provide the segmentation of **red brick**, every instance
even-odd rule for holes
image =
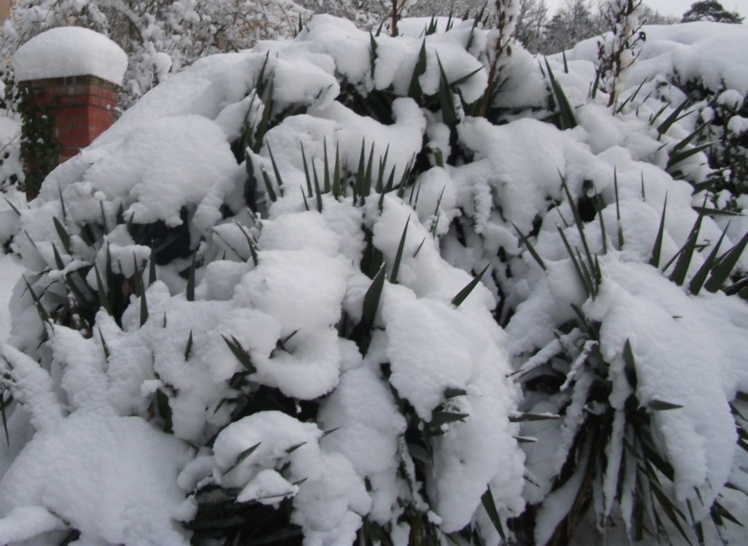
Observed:
[[[111,126],[116,117],[115,109],[119,99],[119,88],[111,83],[92,76],[83,76],[68,78],[50,79],[25,82],[21,84],[32,92],[32,105],[39,107],[51,107],[55,123],[54,134],[62,148],[59,158],[60,163],[76,155],[102,133]],[[36,165],[26,165],[26,172],[32,172]]]

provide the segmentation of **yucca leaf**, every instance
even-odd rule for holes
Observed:
[[[409,181],[413,176],[413,172],[416,159],[414,155],[408,163],[402,174],[398,187],[397,195],[401,198],[404,196],[405,190]]]
[[[736,245],[735,245],[724,255],[720,258],[718,262],[712,270],[709,280],[704,284],[704,288],[711,293],[716,293],[722,286],[729,277],[731,272],[736,265],[748,243],[748,231]]]
[[[340,160],[339,141],[336,144],[336,149],[335,162],[333,174],[333,194],[335,198],[345,197],[345,188],[342,182],[341,173]]]
[[[483,276],[490,266],[490,262],[481,270],[479,274],[472,279],[458,294],[454,296],[451,302],[455,307],[459,307],[467,298],[474,289],[480,282]]]
[[[6,402],[5,395],[5,390],[0,393],[0,414],[2,418],[2,422],[7,446],[10,447],[10,443],[6,410],[6,405],[10,402]]]
[[[196,277],[195,279],[196,267],[196,259],[197,249],[193,254],[191,262],[188,270],[186,292],[186,297],[187,301],[194,301],[195,295]]]
[[[69,254],[71,254],[71,239],[69,234],[65,228],[60,222],[57,217],[53,217],[53,221],[56,231],[65,251]]]
[[[557,420],[561,418],[559,414],[545,413],[540,414],[538,413],[522,412],[520,413],[515,413],[509,416],[509,421],[513,423],[530,422],[553,420]]]
[[[728,227],[726,227],[714,247],[697,272],[691,280],[689,284],[689,291],[694,295],[698,295],[706,280],[709,273],[713,268],[717,261],[717,256]]]
[[[692,527],[696,536],[699,546],[705,546],[704,539],[703,527],[700,521],[697,521],[694,515],[692,507],[690,500],[687,500],[686,502],[689,513],[690,519],[692,523]]]
[[[712,512],[720,517],[720,519],[723,518],[741,527],[745,526],[734,516],[721,504],[716,500],[712,508]]]
[[[376,186],[376,191],[380,193],[384,193],[384,175],[389,154],[390,147],[388,143],[384,156],[380,159],[379,164],[379,171]]]
[[[461,388],[447,387],[445,390],[443,395],[446,400],[466,395],[467,391]]]
[[[667,104],[663,104],[661,108],[654,114],[650,116],[649,123],[651,125],[653,125],[670,105],[666,103]]]
[[[603,219],[602,209],[597,211],[597,216],[598,216],[601,233],[602,247],[602,251],[604,255],[607,254],[607,234],[605,226],[604,217]],[[620,222],[619,225],[620,228]]]
[[[402,259],[409,223],[410,217],[408,217],[400,240],[394,261],[390,277],[390,282],[396,285],[400,266]]]
[[[66,267],[59,253],[55,244],[52,245],[56,265],[58,270],[62,270]]]
[[[358,167],[354,181],[353,188],[354,203],[358,197],[360,199],[359,203],[363,205],[365,200],[362,190],[363,186],[363,181],[365,176],[366,154],[366,147],[365,138],[362,141]]]
[[[521,241],[526,247],[533,258],[540,266],[544,271],[548,269],[547,268],[544,262],[528,239],[520,230],[516,224],[512,223],[515,230],[518,234]]]
[[[658,135],[661,135],[667,132],[671,128],[673,124],[677,122],[680,114],[687,105],[690,99],[686,98],[657,128]],[[660,112],[661,113],[668,105],[665,105]],[[659,113],[655,118],[659,117]]]
[[[670,174],[674,174],[673,167],[679,163],[690,157],[710,148],[715,142],[707,142],[707,143],[670,155],[667,165],[665,170]]]
[[[601,69],[598,67],[596,67],[595,74],[595,79],[590,85],[588,93],[588,97],[594,101],[596,98],[600,83],[601,75]],[[618,111],[615,112],[618,113]]]
[[[670,276],[670,280],[676,283],[677,285],[682,286],[685,280],[693,255],[695,251],[703,218],[703,215],[699,214],[695,223],[681,251],[673,271]]]
[[[437,54],[437,60],[440,72],[440,80],[438,92],[438,99],[442,114],[443,122],[453,131],[459,122],[459,118],[455,106],[454,99],[450,84],[448,80],[439,56]]]
[[[226,475],[227,474],[236,468],[257,450],[261,444],[261,442],[257,443],[244,450],[238,455],[237,460],[222,474]]]
[[[320,186],[319,179],[314,161],[312,159],[312,168],[313,178],[315,193],[315,198],[318,212],[322,212],[323,208],[322,195],[322,190]]]
[[[632,347],[629,339],[627,339],[624,345],[624,349],[622,354],[624,362],[628,367],[635,370],[636,366],[635,359]]]
[[[303,163],[308,195],[311,197],[314,193],[313,191],[311,178],[308,166],[304,146],[301,142],[301,147],[302,159]]]
[[[438,409],[433,412],[431,421],[426,424],[429,434],[434,436],[442,434],[445,432],[445,428],[452,424],[460,422],[464,422],[465,419],[469,417],[469,414],[447,411]]]
[[[666,213],[667,207],[667,193],[664,200],[658,232],[656,236],[649,262],[649,264],[656,268],[659,267],[663,242]]]
[[[72,273],[65,275],[65,286],[75,299],[79,308],[84,309],[88,308],[90,304],[89,298],[83,293],[79,286],[73,278],[74,273],[81,281],[82,286],[88,286],[80,269]]]
[[[621,103],[621,104],[615,111],[616,114],[620,114],[625,106],[636,97],[644,85],[648,80],[644,79],[640,84],[633,94],[630,94],[626,100]]]
[[[696,206],[691,208],[696,212],[708,216],[717,216],[738,217],[742,216],[742,213],[729,210],[725,210],[712,207],[702,206]]]
[[[97,293],[100,306],[104,308],[110,316],[114,315],[112,308],[104,288],[102,280],[96,265],[94,265],[94,269],[97,282]]]
[[[481,502],[492,523],[499,534],[503,542],[506,542],[506,537],[501,520],[490,488],[489,486],[481,497]]]
[[[263,112],[255,131],[255,149],[252,150],[256,153],[259,153],[261,147],[265,136],[269,128],[273,104],[274,81],[271,79],[267,87],[262,89],[260,93],[260,98],[264,106]],[[264,82],[264,77],[260,79]],[[258,85],[258,91],[261,89]]]
[[[271,353],[271,357],[274,357],[277,351],[282,351],[289,352],[286,348],[286,343],[292,339],[300,330],[296,329],[284,338],[276,340],[276,345]]]
[[[245,201],[249,207],[254,206],[256,197],[256,191],[258,186],[258,182],[254,167],[254,161],[253,161],[251,152],[249,149],[245,151],[245,170],[247,175],[247,179],[245,183],[244,193]]]
[[[378,45],[373,34],[370,31],[370,51],[369,49],[370,57],[370,70],[373,79],[375,73],[376,65],[376,61],[378,57],[377,49]]]
[[[564,245],[580,280],[586,291],[589,297],[594,295],[594,288],[589,277],[584,274],[581,265],[577,260],[571,247],[564,233],[560,226],[556,226]]]
[[[256,243],[254,239],[251,235],[238,221],[234,220],[235,224],[244,237],[247,242],[251,257],[255,266],[258,265],[258,260],[257,247]],[[303,194],[303,188],[302,190],[302,196]],[[305,200],[307,198],[304,196]]]
[[[686,541],[690,545],[691,543],[681,524],[681,521],[686,521],[684,515],[660,488],[657,484],[651,483],[651,489],[665,514],[671,522],[675,526]]]
[[[164,421],[163,431],[167,433],[171,433],[173,428],[172,411],[169,402],[168,396],[160,388],[156,392],[156,405],[159,414]]]
[[[152,250],[149,260],[149,278],[148,283],[150,287],[157,279],[156,276],[156,268],[155,257]]]
[[[648,404],[649,408],[655,411],[666,411],[678,409],[682,409],[684,406],[680,405],[657,399],[652,399]]]
[[[450,86],[454,88],[466,82],[470,79],[476,74],[480,72],[485,69],[483,67],[479,67],[471,72],[451,82],[450,81]]]
[[[142,327],[146,322],[149,316],[146,293],[146,288],[144,284],[141,272],[138,266],[136,257],[133,256],[134,260],[135,274],[136,292],[140,297],[140,326]]]
[[[408,96],[418,101],[422,98],[422,91],[419,80],[420,76],[426,72],[427,64],[426,48],[425,43],[426,41],[424,37],[419,53],[417,61],[412,74],[408,90]]]
[[[48,313],[44,307],[40,299],[24,276],[23,275],[23,279],[28,291],[31,295],[38,313],[40,317],[43,322],[50,322],[50,318]]]
[[[698,127],[691,133],[687,136],[674,145],[669,151],[671,156],[682,150],[701,134],[708,124],[704,123]]]
[[[554,98],[559,109],[559,117],[560,129],[564,130],[574,128],[578,125],[574,111],[569,102],[561,86],[556,79],[546,57],[545,62]]]
[[[305,210],[306,212],[310,211],[310,209],[308,201],[307,196],[304,192],[303,187],[301,187],[301,192],[303,199]]]
[[[594,262],[592,254],[589,248],[584,230],[584,224],[575,201],[568,187],[567,183],[563,175],[559,170],[559,175],[561,179],[562,186],[567,197],[568,203],[572,211],[575,222],[585,253],[590,272],[594,272]]]
[[[578,262],[583,274],[587,280],[588,285],[592,287],[592,291],[591,296],[594,297],[597,293],[598,277],[594,271],[585,262],[578,248],[575,247]]]
[[[426,240],[426,238],[424,237],[421,242],[416,249],[413,254],[413,258],[414,258],[418,255]]]
[[[249,373],[252,374],[256,372],[256,369],[251,360],[251,356],[244,348],[238,340],[233,335],[229,340],[225,335],[221,334],[222,337],[229,348],[234,355]]]
[[[110,356],[110,351],[106,342],[104,338],[100,328],[98,328],[98,331],[102,347],[103,352],[105,357],[105,360],[108,360]]]
[[[375,149],[375,144],[376,143],[372,142],[369,153],[369,156],[366,165],[366,169],[364,173],[362,188],[362,196],[367,197],[370,195],[372,186],[373,176],[373,164]]]
[[[394,183],[395,173],[397,166],[398,165],[396,165],[392,167],[392,168],[386,184],[383,193],[387,193],[392,191],[394,188]],[[407,167],[406,169],[405,173],[406,171],[407,173]]]
[[[282,178],[271,148],[269,144],[267,145],[268,151],[276,180],[276,181],[280,195],[282,196],[284,195],[283,182]]]
[[[193,346],[193,332],[191,329],[190,331],[186,346],[184,356],[185,361],[188,361],[191,355],[192,350]]]
[[[273,202],[277,201],[277,196],[273,188],[270,178],[264,168],[260,168],[266,190],[266,191],[272,203]]]
[[[285,455],[289,455],[300,448],[307,444],[307,442],[302,442],[291,446],[286,450]]]
[[[20,212],[16,206],[14,206],[12,202],[4,195],[3,194],[3,198],[17,216],[20,216]]]
[[[364,297],[362,315],[362,322],[369,332],[373,327],[380,300],[384,285],[386,268],[383,263],[378,272],[373,279],[371,284]]]
[[[323,187],[325,193],[330,193],[332,189],[331,176],[329,165],[328,155],[327,150],[327,145],[326,138],[323,138],[324,169],[323,176]]]

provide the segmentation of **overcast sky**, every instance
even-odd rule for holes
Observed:
[[[697,0],[644,0],[644,3],[664,15],[669,14],[680,16],[689,9],[690,5]],[[745,17],[748,22],[748,0],[723,0],[720,2],[728,11],[736,11]],[[556,7],[565,5],[565,0],[546,0],[552,11],[555,11]],[[591,1],[594,5],[595,0]]]

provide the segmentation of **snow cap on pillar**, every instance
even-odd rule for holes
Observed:
[[[63,78],[88,75],[97,77],[120,86],[128,63],[127,54],[114,42],[105,36],[89,29],[78,27],[58,27],[46,31],[34,37],[19,48],[13,58],[12,63],[17,82],[54,78]]]

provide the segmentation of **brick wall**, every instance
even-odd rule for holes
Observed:
[[[110,82],[94,76],[77,76],[73,77],[26,81],[21,84],[32,92],[32,106],[50,106],[54,122],[54,136],[62,147],[59,157],[60,163],[75,155],[111,126],[115,119],[115,108],[119,99],[119,88]]]

